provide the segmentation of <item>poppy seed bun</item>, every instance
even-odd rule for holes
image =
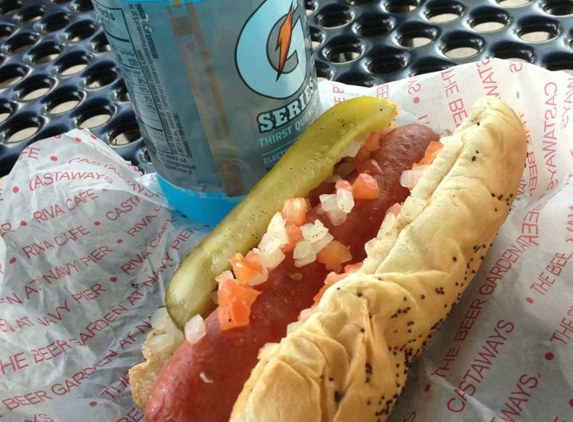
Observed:
[[[507,217],[516,194],[524,167],[527,147],[525,134],[520,119],[504,102],[492,97],[484,97],[475,104],[468,119],[449,137],[442,138],[443,148],[434,162],[426,171],[397,215],[388,214],[376,239],[367,244],[368,256],[359,272],[350,275],[327,290],[314,312],[278,343],[265,346],[260,353],[258,362],[235,404],[231,422],[313,422],[358,420],[362,422],[386,420],[405,384],[408,370],[415,358],[425,349],[431,336],[448,315],[474,276],[498,230]]]

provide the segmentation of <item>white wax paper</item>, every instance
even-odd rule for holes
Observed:
[[[0,421],[139,421],[144,416],[133,404],[126,371],[142,359],[140,346],[150,329],[149,318],[156,308],[163,305],[165,286],[181,260],[211,229],[186,218],[168,206],[153,175],[141,175],[110,148],[86,131],[74,131],[35,143],[24,151],[0,192]],[[391,98],[421,122],[448,133],[467,115],[474,100],[487,94],[501,97],[520,114],[528,135],[529,155],[514,208],[466,294],[413,368],[405,391],[390,419],[394,422],[435,421],[484,421],[573,422],[573,167],[573,76],[520,63],[494,60],[465,65],[367,89],[323,81],[319,85],[324,108],[358,94]]]

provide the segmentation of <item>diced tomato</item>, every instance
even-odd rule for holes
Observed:
[[[260,292],[247,285],[237,283],[231,280],[226,280],[219,284],[218,295],[218,299],[219,307],[217,311],[222,330],[231,329],[229,328],[244,326],[249,323],[250,307],[260,293]]]
[[[383,134],[379,131],[380,132],[372,132],[367,139],[363,147],[367,149],[367,150],[371,152],[376,151],[379,147],[380,140],[382,135]]]
[[[413,168],[424,165],[431,164],[439,153],[443,147],[443,144],[439,141],[431,141],[426,149],[425,154],[422,160],[417,163],[413,165]]]
[[[242,284],[246,284],[255,278],[260,277],[263,273],[263,267],[258,254],[250,250],[245,257],[239,253],[235,254],[230,260],[233,272],[237,281]]]
[[[363,262],[357,262],[357,263],[345,265],[344,270],[345,275],[356,272],[357,271],[363,266]]]
[[[336,181],[335,185],[335,189],[342,189],[350,191],[352,191],[352,186],[347,180],[343,179],[340,179]]]
[[[283,252],[292,251],[296,245],[296,243],[303,239],[303,235],[302,231],[300,227],[293,224],[286,224],[285,227],[289,241],[289,243],[282,248]]]
[[[245,326],[249,324],[250,308],[246,303],[237,301],[224,306],[219,306],[218,310],[217,310],[219,322],[222,330],[227,330],[232,328]]]
[[[307,211],[308,207],[308,204],[305,198],[300,197],[298,198],[289,198],[284,201],[282,210],[281,214],[287,225],[292,224],[296,226],[300,226],[304,224]]]
[[[320,301],[326,291],[331,285],[329,284],[324,284],[321,288],[313,298],[314,302],[312,306],[316,306]]]
[[[343,263],[351,260],[352,256],[347,246],[336,240],[333,240],[317,253],[317,258],[318,262],[325,264],[325,267],[330,270],[340,270]]]
[[[334,284],[340,280],[341,279],[347,276],[347,272],[338,273],[331,271],[327,276],[325,279],[325,284],[329,286]]]
[[[337,273],[333,271],[329,273],[325,279],[325,284],[313,298],[314,302],[313,306],[316,306],[320,301],[325,292],[328,288],[340,280],[344,278],[349,274],[358,271],[363,265],[362,261],[354,264],[349,264],[344,267],[344,273]]]
[[[379,198],[380,194],[379,186],[377,179],[366,173],[360,173],[357,177],[352,185],[353,195],[354,199],[375,199]]]
[[[252,250],[251,250],[245,255],[244,260],[244,262],[250,267],[256,270],[257,272],[262,273],[263,271],[263,267],[262,263],[258,254]]]
[[[220,306],[224,306],[236,301],[240,301],[245,302],[249,307],[254,302],[259,293],[260,292],[247,285],[237,283],[231,280],[226,280],[219,285],[218,294],[218,302]]]
[[[379,149],[382,138],[397,126],[395,122],[393,124],[379,131],[370,133],[365,142],[353,160],[357,167],[362,162],[370,158],[370,153],[375,151]]]

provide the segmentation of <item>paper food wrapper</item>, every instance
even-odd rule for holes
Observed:
[[[143,175],[87,131],[74,131],[32,144],[22,154],[0,193],[0,420],[13,421],[141,421],[144,414],[133,405],[128,379],[128,369],[142,360],[141,345],[150,328],[150,315],[164,303],[164,290],[178,264],[211,229],[190,220],[173,210],[162,196],[154,175]],[[520,63],[491,60],[456,67],[440,72],[364,89],[325,81],[319,85],[324,108],[356,95],[371,95],[391,98],[421,122],[450,133],[467,115],[476,98],[486,95],[499,96],[515,109],[527,131],[529,153],[515,205],[472,284],[411,371],[407,387],[391,417],[391,422],[438,421],[488,421],[573,422],[573,279],[573,76]]]

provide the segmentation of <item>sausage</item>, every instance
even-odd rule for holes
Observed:
[[[287,253],[286,258],[276,267],[270,270],[268,281],[254,287],[261,292],[251,308],[250,323],[246,326],[221,331],[216,311],[205,319],[207,334],[194,344],[184,342],[160,372],[151,390],[145,410],[146,421],[194,421],[219,422],[228,421],[234,403],[257,360],[258,351],[266,343],[279,341],[285,334],[287,325],[296,320],[300,312],[312,305],[314,296],[324,284],[324,280],[329,271],[317,261],[300,268],[295,267],[292,253]],[[394,204],[403,202],[410,192],[398,183],[402,172],[421,160],[429,143],[439,140],[439,135],[424,126],[411,124],[399,127],[388,133],[381,141],[380,147],[371,157],[377,165],[377,170],[372,175],[379,181],[380,197],[374,200],[358,200],[344,223],[334,227],[326,216],[318,210],[318,194],[334,187],[324,184],[309,194],[309,200],[313,206],[306,216],[308,223],[320,219],[338,241],[348,246],[353,258],[350,263],[361,262],[365,257],[364,244],[376,235],[388,208]],[[349,181],[357,175],[349,175]]]

